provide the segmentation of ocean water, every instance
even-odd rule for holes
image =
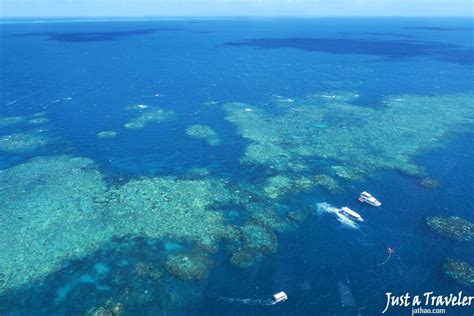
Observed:
[[[452,240],[428,227],[426,216],[458,216],[474,223],[474,35],[472,19],[345,18],[319,19],[236,19],[204,19],[53,21],[7,20],[0,25],[0,315],[126,315],[379,315],[386,305],[386,293],[423,295],[426,291],[441,294],[473,293],[474,240]],[[449,258],[470,263],[472,272],[462,280],[447,276],[445,264]],[[331,211],[348,205],[366,220],[356,224]],[[366,189],[383,202],[381,208],[358,203],[358,194]],[[473,306],[460,308],[447,307],[447,315],[473,315]],[[271,295],[284,290],[290,299],[272,306]],[[387,314],[410,315],[411,308],[393,307]],[[385,264],[388,246],[396,251]]]

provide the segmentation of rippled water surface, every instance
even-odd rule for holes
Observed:
[[[385,308],[385,292],[421,294],[432,291],[439,294],[471,293],[474,286],[474,163],[474,50],[472,20],[465,19],[218,19],[126,21],[3,21],[0,26],[0,307],[1,315],[378,315]],[[380,208],[358,203],[357,196],[366,189],[383,202]],[[336,211],[343,206],[351,207],[365,219],[362,223],[353,222]],[[270,296],[282,290],[288,294],[288,301],[273,306]],[[393,315],[408,315],[412,309],[391,309]],[[472,309],[451,309],[457,315],[472,315]]]

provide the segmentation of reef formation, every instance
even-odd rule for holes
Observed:
[[[234,124],[246,143],[242,164],[262,171],[258,180],[237,182],[217,177],[207,169],[195,169],[182,176],[155,176],[132,179],[110,184],[91,159],[68,156],[37,157],[0,172],[0,251],[4,257],[0,261],[0,293],[41,278],[60,269],[71,259],[84,257],[96,251],[105,243],[116,237],[141,236],[148,239],[165,240],[186,246],[183,251],[170,251],[161,263],[168,273],[182,280],[197,280],[205,277],[212,265],[210,254],[225,248],[231,263],[240,268],[248,267],[277,250],[277,233],[289,229],[304,220],[311,212],[290,210],[286,202],[291,196],[320,189],[330,194],[341,190],[344,182],[371,176],[380,169],[397,170],[411,175],[424,176],[423,169],[411,159],[421,151],[439,145],[439,140],[460,125],[473,123],[474,112],[470,96],[448,96],[388,98],[380,108],[370,109],[353,103],[354,94],[343,94],[332,98],[322,94],[290,102],[276,101],[277,113],[240,103],[225,104],[226,120]],[[37,131],[33,133],[34,139],[20,133],[0,137],[0,150],[29,150],[48,144],[51,140]],[[174,112],[160,109],[139,108],[140,114],[125,125],[128,129],[136,129],[175,118]],[[186,134],[214,146],[222,142],[214,131],[203,124],[187,127]],[[145,264],[137,264],[133,270],[140,277],[159,282],[163,271]],[[456,219],[456,233],[450,234],[466,236],[468,226],[472,238],[472,227]],[[153,300],[151,293],[141,294],[141,301]],[[110,306],[98,306],[99,311],[108,310]],[[6,125],[19,120],[8,119]]]
[[[210,146],[216,146],[220,144],[221,142],[217,134],[211,127],[203,125],[192,125],[187,128],[186,129],[186,135],[192,138],[193,138],[206,141]]]
[[[453,279],[458,283],[462,285],[470,287],[474,287],[474,268],[468,263],[464,261],[456,260],[449,259],[443,266],[444,268],[445,274],[449,277]]]
[[[188,281],[199,280],[205,277],[208,271],[209,271],[213,264],[212,260],[208,258],[205,254],[199,253],[175,253],[168,255],[165,261],[165,267],[168,272],[177,278],[183,280]]]
[[[440,234],[446,237],[454,240],[465,241],[472,239],[474,236],[474,225],[466,220],[456,216],[443,217],[437,216],[432,217],[427,217],[426,219],[427,225]]]
[[[158,123],[172,119],[175,117],[175,113],[172,111],[160,109],[149,109],[131,120],[125,124],[125,127],[131,129],[143,129],[146,125],[154,123]]]
[[[411,159],[424,150],[439,146],[442,138],[462,125],[474,123],[474,108],[471,95],[427,96],[403,96],[387,98],[379,108],[368,108],[354,103],[358,94],[338,94],[328,93],[290,102],[276,102],[277,111],[270,111],[241,103],[228,103],[224,107],[228,114],[226,119],[237,127],[239,134],[250,142],[241,163],[264,166],[273,173],[279,171],[278,177],[294,178],[303,174],[331,191],[337,190],[340,181],[354,180],[373,176],[377,171],[382,169],[399,171],[409,175],[424,176],[424,169]],[[279,188],[290,186],[291,180],[280,181]],[[319,170],[311,170],[316,160]],[[277,196],[276,190],[271,190],[270,195]]]
[[[0,150],[8,152],[17,153],[23,153],[33,151],[46,145],[52,142],[51,138],[45,135],[45,131],[40,129],[34,130],[7,135],[0,137]]]
[[[114,138],[118,133],[115,131],[109,130],[111,131],[103,131],[99,132],[96,134],[97,138],[105,139],[110,138]]]

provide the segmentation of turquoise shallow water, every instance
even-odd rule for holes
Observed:
[[[473,266],[473,239],[462,241],[447,238],[426,225],[426,216],[458,216],[474,223],[473,147],[474,97],[473,25],[471,19],[226,19],[29,23],[17,20],[0,23],[0,254],[0,313],[8,315],[76,315],[110,313],[129,315],[268,315],[379,315],[385,306],[385,293],[472,293],[473,274],[466,273],[456,279],[446,273],[447,259],[460,260]],[[365,223],[339,222],[329,207],[349,206],[364,216]],[[384,203],[380,209],[357,203],[357,195],[367,189]],[[290,300],[278,305],[265,305],[273,293],[286,290]],[[454,315],[472,315],[472,307],[446,310]],[[393,315],[409,315],[411,308],[391,309]],[[390,246],[396,253],[382,266]]]

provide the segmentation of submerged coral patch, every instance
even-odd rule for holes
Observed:
[[[28,119],[28,123],[32,125],[40,125],[45,124],[49,122],[49,119],[48,119],[44,117],[35,117],[29,120]]]
[[[210,268],[213,266],[213,262],[206,255],[198,253],[173,253],[168,255],[165,261],[165,269],[171,274],[177,278],[183,280],[191,281],[194,280],[199,280],[205,277]]]
[[[0,150],[8,152],[18,153],[22,153],[32,151],[51,143],[51,139],[45,135],[43,130],[33,130],[31,131],[18,133],[7,135],[0,137]]]
[[[465,241],[472,239],[474,236],[474,225],[466,220],[456,216],[443,217],[437,216],[432,217],[427,217],[426,221],[428,226],[440,234],[448,238],[456,240]]]
[[[215,146],[219,145],[221,141],[220,140],[217,134],[211,127],[203,125],[192,125],[187,128],[186,129],[186,135],[192,138],[193,138],[206,141],[210,146]]]
[[[443,265],[445,273],[447,276],[453,279],[458,283],[470,287],[474,287],[474,267],[465,261],[455,260],[450,259]]]
[[[146,125],[154,123],[158,123],[175,118],[175,113],[172,111],[160,109],[153,109],[155,110],[150,110],[141,114],[125,124],[125,127],[131,129],[140,129],[145,127]]]
[[[110,138],[111,138],[115,137],[118,133],[115,131],[109,130],[111,131],[103,131],[99,132],[96,134],[97,138],[105,139]]]
[[[249,250],[255,252],[265,254],[270,254],[275,252],[277,247],[277,239],[275,234],[261,226],[251,223],[249,223],[241,227],[241,231],[244,247]]]
[[[11,126],[22,123],[25,119],[26,118],[19,116],[14,116],[16,117],[9,116],[11,117],[0,117],[0,127],[6,127]]]

